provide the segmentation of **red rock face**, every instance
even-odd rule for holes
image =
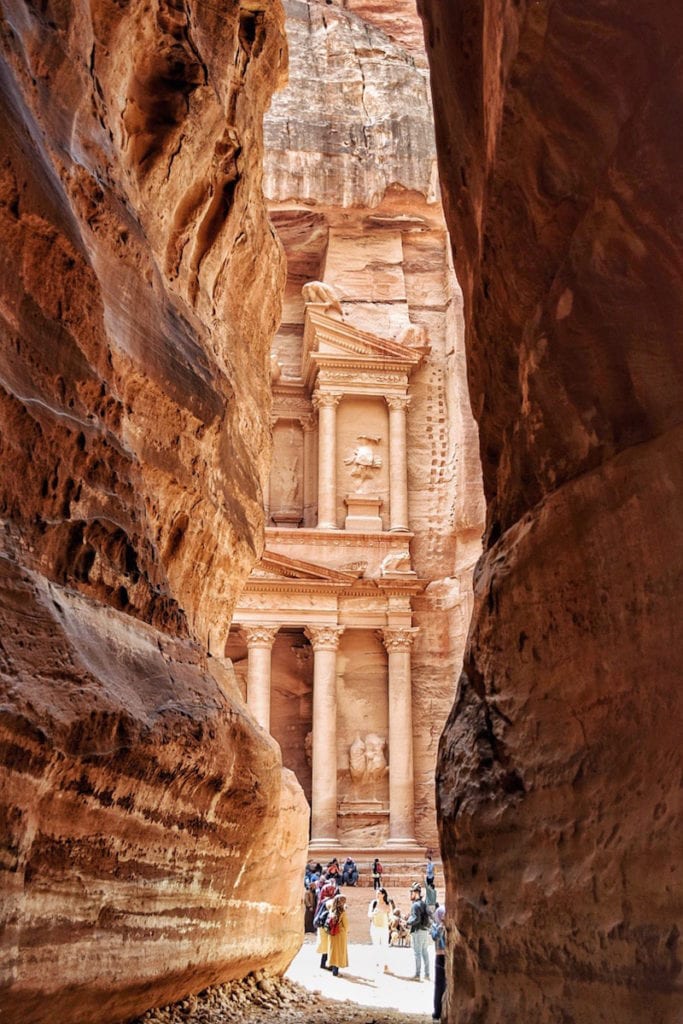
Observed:
[[[681,708],[678,683],[683,655],[679,608],[683,546],[680,525],[683,373],[679,145],[683,19],[677,6],[656,2],[634,9],[614,4],[422,2],[433,86],[444,200],[465,301],[470,387],[479,429],[488,511],[486,549],[478,571],[475,614],[458,695],[441,747],[437,785],[452,927],[452,1021],[672,1022],[681,1012],[680,746]]]
[[[305,858],[306,808],[273,743],[244,713],[228,669],[220,658],[233,602],[262,545],[261,481],[269,458],[268,349],[278,315],[284,270],[260,193],[261,116],[284,63],[282,12],[274,2],[252,10],[103,3],[79,11],[65,1],[32,8],[10,2],[4,5],[0,161],[0,511],[3,523],[0,557],[0,675],[2,946],[0,1016],[10,1022],[117,1020],[218,979],[244,975],[253,965],[285,967],[299,941],[300,909],[295,881]]]

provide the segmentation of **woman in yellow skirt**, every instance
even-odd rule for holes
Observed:
[[[328,935],[328,949],[327,962],[334,976],[338,975],[340,968],[348,967],[348,920],[346,910],[346,897],[339,895],[333,899],[328,920],[331,926]]]

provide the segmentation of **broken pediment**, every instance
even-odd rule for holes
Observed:
[[[309,388],[313,385],[318,370],[331,367],[341,367],[380,371],[393,370],[404,374],[406,379],[420,363],[430,348],[425,344],[415,345],[414,331],[410,336],[409,344],[388,340],[359,329],[344,321],[328,315],[318,306],[306,307],[304,335],[302,376]]]
[[[255,581],[268,580],[290,580],[305,583],[336,584],[343,586],[350,586],[354,584],[361,574],[358,570],[354,571],[341,571],[324,566],[293,558],[266,550],[263,555],[261,560],[252,572],[250,579]]]

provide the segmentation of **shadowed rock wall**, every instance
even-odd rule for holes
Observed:
[[[82,5],[63,0],[32,5],[3,3],[0,192],[0,623],[0,858],[3,938],[0,953],[0,1015],[9,1022],[114,1020],[258,966],[284,967],[299,943],[301,920],[296,883],[305,854],[306,808],[272,741],[246,715],[227,666],[218,659],[237,594],[262,545],[261,485],[269,458],[267,366],[285,273],[261,196],[261,119],[286,60],[281,8],[268,2],[259,10],[156,2]]]
[[[444,200],[465,302],[470,388],[478,425],[488,510],[485,550],[476,575],[475,613],[456,702],[439,749],[438,796],[452,930],[450,1020],[456,1022],[594,1022],[672,1024],[681,1017],[681,728],[680,669],[683,659],[680,607],[683,542],[681,534],[683,386],[680,135],[683,17],[678,6],[665,3],[489,2],[420,0],[430,58]]]

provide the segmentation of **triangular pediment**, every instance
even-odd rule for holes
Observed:
[[[340,584],[346,586],[352,585],[358,579],[357,574],[337,570],[324,566],[297,559],[281,554],[266,550],[249,578],[251,582],[257,583],[261,581],[290,579],[294,581],[315,583]]]
[[[307,306],[304,339],[304,376],[307,376],[307,365],[312,361],[319,364],[327,360],[341,360],[362,366],[365,362],[374,366],[383,365],[402,368],[409,373],[420,363],[428,348],[424,346],[413,348],[377,336],[354,327],[345,321],[328,315],[316,309]]]

